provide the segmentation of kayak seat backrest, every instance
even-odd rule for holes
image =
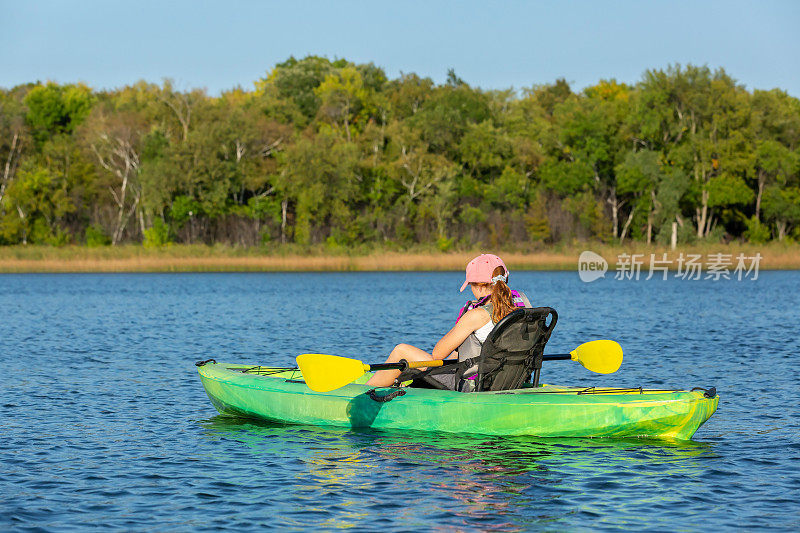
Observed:
[[[534,385],[538,384],[538,377],[542,362],[544,348],[557,322],[557,312],[548,306],[537,308],[524,308],[513,311],[496,324],[483,344],[479,356],[439,367],[430,368],[422,371],[415,369],[404,370],[396,380],[395,386],[411,380],[411,387],[456,390],[463,392],[506,390],[518,389],[533,376]]]
[[[538,375],[541,368],[544,349],[557,322],[557,312],[551,307],[538,307],[536,308],[524,308],[513,311],[497,323],[483,344],[477,362],[477,378],[475,382],[475,391],[490,391],[518,389],[534,375],[534,385],[538,384]]]

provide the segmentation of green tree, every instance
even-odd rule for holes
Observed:
[[[477,124],[492,118],[490,114],[489,99],[485,94],[464,84],[455,86],[447,85],[436,88],[431,96],[425,100],[419,111],[409,118],[409,125],[420,132],[421,138],[428,146],[430,151],[442,154],[452,158],[456,153],[459,142],[470,124]]]
[[[59,176],[42,167],[22,167],[18,178],[8,187],[4,201],[7,207],[5,213],[0,221],[0,234],[7,243],[60,244],[65,242],[68,238],[61,225],[64,216],[75,208],[69,198],[66,181],[63,176]]]
[[[415,220],[419,204],[438,191],[442,191],[447,199],[452,199],[451,189],[452,185],[443,183],[454,179],[457,173],[456,166],[443,155],[429,152],[427,144],[420,137],[417,131],[408,127],[398,126],[392,130],[388,156],[391,160],[389,168],[389,176],[395,181],[402,192],[399,201],[403,207],[401,222],[406,224]],[[443,229],[445,219],[439,217],[438,227]],[[440,213],[444,207],[441,203],[437,207]]]
[[[790,171],[778,173],[774,182],[765,187],[763,201],[764,216],[767,221],[774,223],[778,240],[782,240],[793,231],[797,232],[800,227],[800,150],[795,150],[788,158]]]
[[[71,134],[74,130],[88,115],[95,100],[91,90],[83,84],[62,86],[51,82],[44,85],[39,85],[31,89],[27,94],[24,101],[27,108],[27,121],[31,128],[33,136],[37,143],[41,144],[50,137],[61,134]]]
[[[778,240],[783,240],[786,235],[794,228],[800,227],[800,189],[797,185],[782,188],[777,185],[771,185],[766,188],[764,196],[764,214],[766,219],[774,223],[776,228]]]
[[[486,183],[500,175],[512,153],[512,147],[509,140],[500,129],[494,127],[490,121],[486,120],[478,124],[469,124],[459,144],[458,151],[459,158],[470,174],[480,181]]]
[[[294,102],[306,121],[311,121],[317,114],[322,101],[314,91],[334,69],[334,65],[326,58],[317,56],[308,56],[300,60],[291,57],[287,60],[276,65],[267,77],[256,82],[256,87],[262,94],[269,91],[270,87],[275,87],[277,97],[290,99]]]
[[[189,137],[189,132],[193,116],[197,114],[199,108],[209,103],[204,91],[195,89],[187,92],[181,92],[174,89],[172,80],[165,79],[161,88],[155,92],[155,98],[169,111],[165,114],[172,119],[171,122],[177,122],[181,138],[185,143]]]
[[[630,152],[617,167],[619,193],[633,196],[633,201],[631,210],[620,235],[620,243],[624,241],[628,230],[637,213],[645,218],[646,231],[646,243],[652,243],[654,231],[658,231],[661,226],[676,219],[680,211],[679,202],[689,185],[687,176],[680,169],[664,165],[661,160],[663,156],[657,152],[650,150],[644,150],[637,152]]]
[[[30,144],[30,136],[25,122],[26,110],[23,102],[24,90],[17,89],[8,91],[0,89],[0,166],[0,215],[3,216],[3,199],[8,186],[13,182],[25,152]]]
[[[772,91],[755,91],[752,100],[754,137],[755,137],[754,177],[756,182],[755,221],[760,222],[761,202],[765,187],[781,181],[785,182],[796,169],[798,164],[797,155],[794,151],[800,143],[800,101],[789,97],[784,91],[774,90]]]
[[[345,132],[347,141],[351,142],[351,125],[355,120],[362,107],[362,102],[367,98],[367,90],[364,86],[364,82],[359,71],[355,67],[347,66],[328,75],[325,79],[313,92],[321,99],[320,114],[323,118],[327,119],[337,126],[341,124]]]
[[[402,74],[398,79],[389,81],[386,86],[385,93],[397,120],[403,120],[416,114],[425,102],[433,93],[434,82],[429,78],[422,78],[413,72],[409,74]]]
[[[146,228],[142,206],[143,189],[139,178],[141,142],[145,127],[141,117],[134,112],[122,112],[116,113],[99,106],[86,122],[81,132],[87,151],[91,153],[97,164],[104,172],[107,182],[107,186],[115,207],[115,215],[110,223],[110,230],[112,245],[118,244],[122,239],[131,219],[135,217],[138,222],[139,230],[143,234]]]
[[[694,212],[697,238],[708,236],[715,223],[714,208],[723,208],[744,201],[743,177],[749,164],[750,154],[741,152],[746,143],[743,132],[749,128],[750,112],[747,92],[720,68],[712,73],[707,67],[675,65],[665,70],[648,70],[639,86],[640,95],[636,108],[637,134],[633,141],[648,149],[662,151],[666,158],[692,177],[692,185],[688,195],[690,205]]]
[[[607,204],[611,211],[613,237],[617,239],[619,232],[619,213],[624,204],[618,196],[615,169],[622,159],[626,151],[626,140],[625,121],[629,111],[630,88],[613,80],[604,81],[585,89],[583,98],[569,99],[562,103],[556,105],[554,119],[560,132],[558,145],[567,160],[580,162],[591,169],[593,182],[587,185]]]
[[[358,148],[349,143],[344,143],[332,136],[321,134],[312,139],[301,139],[285,151],[281,156],[282,163],[277,185],[293,208],[294,216],[294,241],[300,244],[307,244],[320,240],[323,235],[314,235],[313,229],[314,223],[321,223],[339,232],[342,238],[353,238],[354,220],[351,202],[355,200],[359,177],[358,170]]]
[[[523,210],[529,201],[529,196],[532,192],[530,187],[531,181],[524,175],[508,164],[499,176],[490,183],[486,188],[484,198],[494,207],[504,211],[519,210]]]
[[[563,78],[558,78],[554,84],[537,85],[524,90],[524,93],[535,101],[538,107],[543,110],[546,117],[553,117],[555,113],[557,106],[566,102],[574,96],[568,82]]]

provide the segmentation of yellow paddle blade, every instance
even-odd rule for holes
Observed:
[[[571,359],[578,362],[587,369],[594,372],[604,374],[609,374],[617,371],[621,365],[623,358],[623,352],[621,347],[617,342],[610,340],[597,340],[584,343],[570,352]]]
[[[368,371],[369,367],[358,360],[337,356],[322,354],[301,354],[295,359],[309,388],[317,392],[326,392],[340,388],[354,381]]]

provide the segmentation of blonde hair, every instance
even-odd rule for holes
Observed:
[[[493,283],[474,283],[474,285],[481,287],[491,287],[490,302],[492,305],[492,314],[491,319],[493,323],[497,323],[516,308],[511,291],[506,282],[499,280]],[[497,266],[492,273],[492,277],[501,276],[507,276],[505,269],[501,266]]]

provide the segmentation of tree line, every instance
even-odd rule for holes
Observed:
[[[520,90],[480,90],[450,71],[443,85],[411,73],[390,80],[378,66],[311,56],[279,63],[249,90],[237,88],[213,97],[200,90],[177,90],[169,79],[159,85],[145,82],[108,91],[95,91],[82,84],[31,83],[0,91],[0,244],[115,244],[224,243],[249,246],[290,243],[351,247],[365,242],[395,246],[430,243],[439,247],[514,246],[591,239],[620,243],[741,239],[752,242],[800,239],[800,101],[780,89],[747,91],[722,69],[678,65],[647,71],[635,86],[607,79],[576,93],[564,79]]]

